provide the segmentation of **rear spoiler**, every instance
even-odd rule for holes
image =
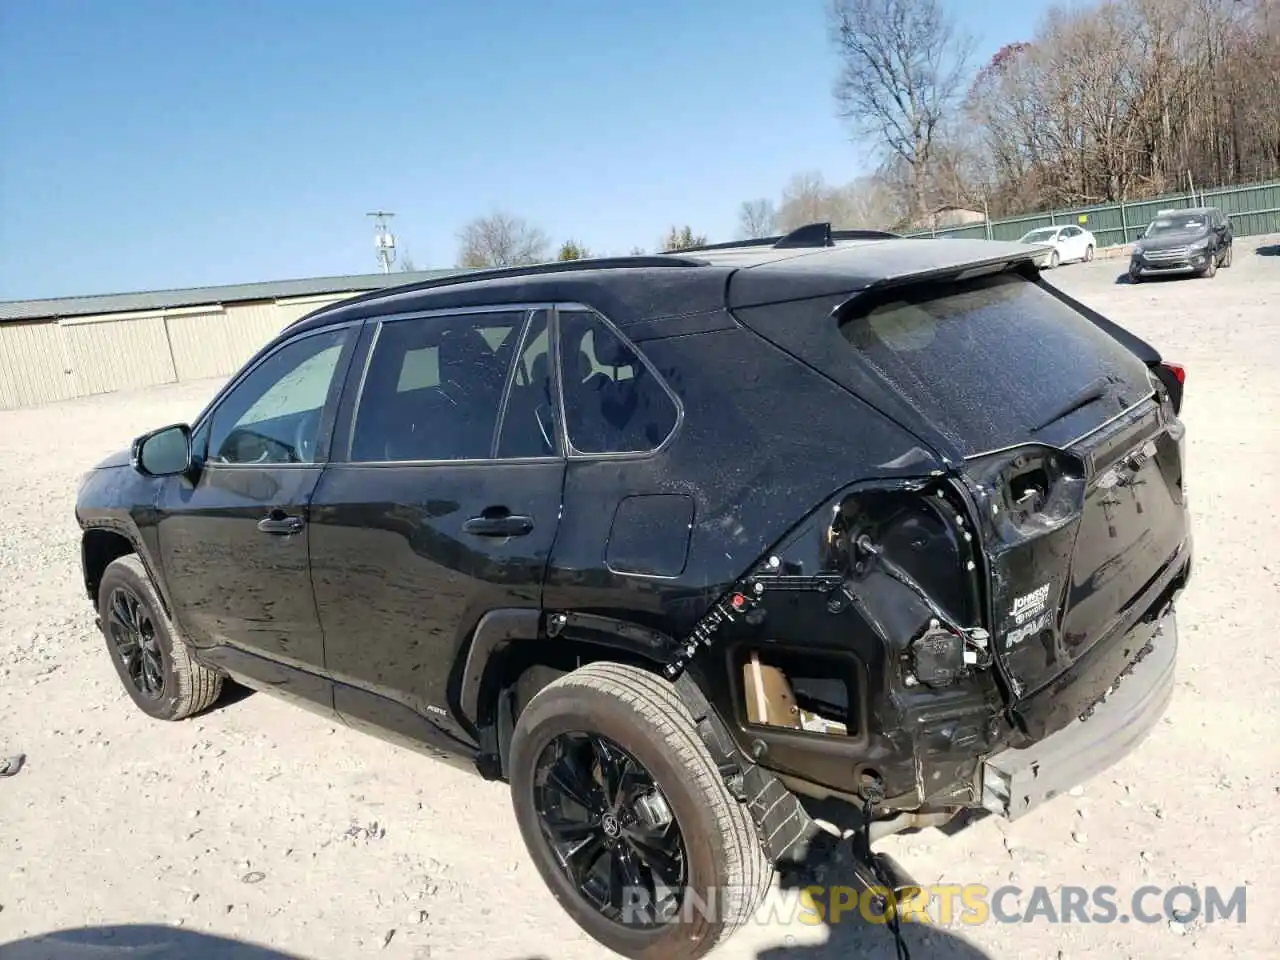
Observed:
[[[938,269],[906,273],[878,280],[860,289],[836,306],[831,312],[832,317],[838,321],[843,320],[853,307],[862,303],[868,298],[901,286],[913,286],[941,281],[958,281],[1001,273],[1010,270],[1020,273],[1028,280],[1038,283],[1039,271],[1035,261],[1044,253],[1028,246],[1027,253],[1011,255],[1006,252],[990,258],[965,262],[961,265],[951,264]]]

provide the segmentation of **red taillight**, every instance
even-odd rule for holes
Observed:
[[[1162,366],[1166,369],[1171,372],[1174,377],[1180,385],[1185,385],[1186,374],[1185,369],[1182,365],[1166,362],[1162,362]]]

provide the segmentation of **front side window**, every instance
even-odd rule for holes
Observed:
[[[320,451],[320,434],[324,412],[349,332],[344,329],[304,337],[279,349],[257,366],[222,399],[209,420],[207,461],[216,464],[307,464],[317,462]]]
[[[561,368],[567,431],[572,446],[582,454],[644,453],[661,445],[675,428],[679,410],[673,398],[640,358],[635,349],[622,340],[597,313],[575,308],[560,313]]]
[[[443,461],[489,459],[507,377],[526,314],[523,310],[411,318],[385,322],[377,333],[352,431],[350,460],[360,462]]]

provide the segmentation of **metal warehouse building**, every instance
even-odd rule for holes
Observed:
[[[201,288],[39,300],[0,302],[0,410],[127,389],[231,374],[280,329],[314,309],[366,291],[451,275],[462,271],[438,270],[307,279]]]

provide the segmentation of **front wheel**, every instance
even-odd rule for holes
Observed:
[[[1049,269],[1058,268],[1060,261],[1060,256],[1057,250],[1051,251],[1047,264]]]
[[[519,716],[512,739],[510,780],[514,811],[526,846],[541,876],[564,909],[593,938],[622,956],[690,960],[703,956],[751,917],[769,887],[773,872],[747,808],[734,799],[696,730],[691,714],[669,683],[640,669],[602,661],[566,674],[538,692]]]
[[[1093,261],[1095,254],[1095,250],[1093,245],[1087,245],[1084,258],[1085,262],[1089,262]]]
[[[1221,266],[1224,268],[1229,268],[1232,263],[1232,252],[1233,248],[1232,245],[1228,245],[1223,256]]]
[[[221,692],[222,677],[194,660],[185,644],[178,636],[138,555],[126,555],[115,560],[106,568],[99,586],[99,614],[102,630],[117,674],[135,704],[152,718],[170,721],[180,720],[206,709],[216,701]]]
[[[1205,278],[1212,278],[1216,275],[1218,264],[1218,259],[1216,253],[1210,255],[1207,263],[1200,275]]]

